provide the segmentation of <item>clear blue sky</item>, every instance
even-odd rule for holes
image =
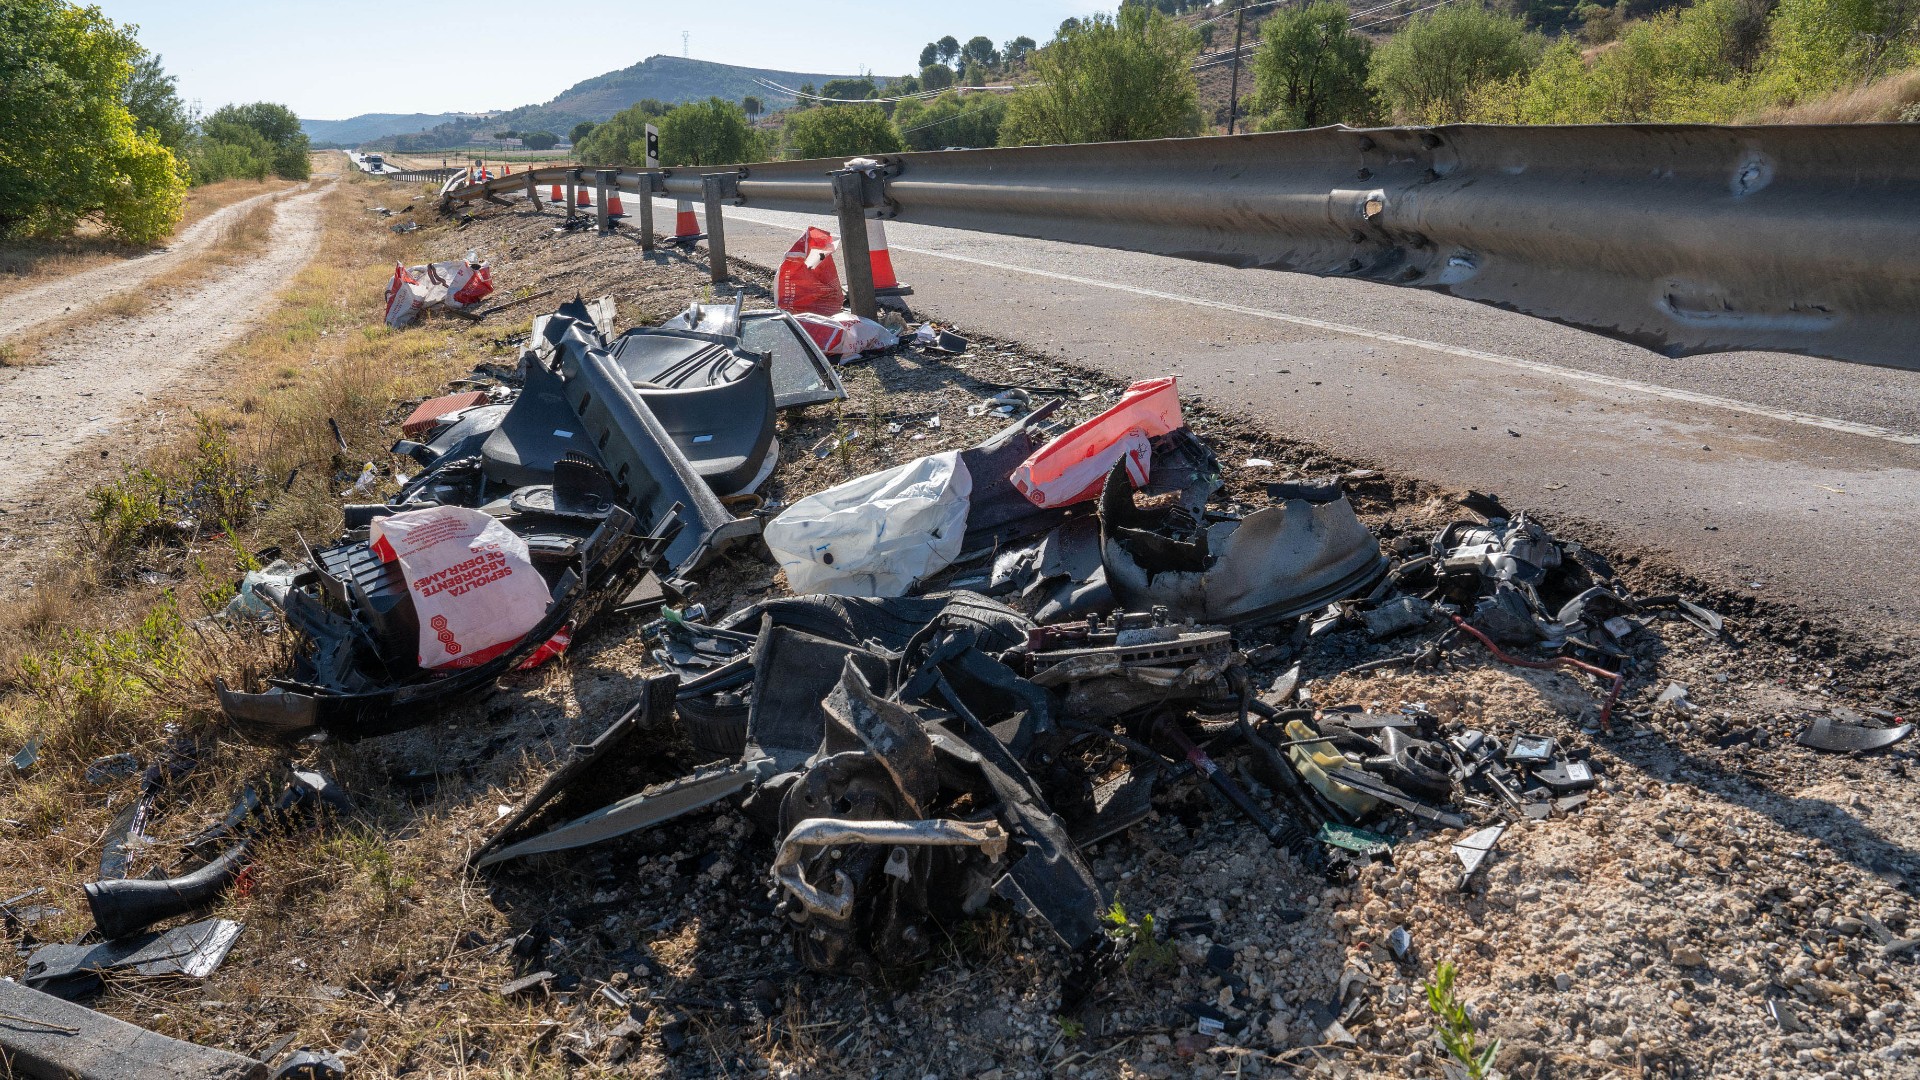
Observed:
[[[925,43],[948,33],[963,41],[982,34],[999,43],[1023,34],[1044,43],[1062,19],[1117,7],[1117,0],[978,0],[965,4],[859,0],[738,0],[732,3],[619,3],[608,0],[329,0],[304,3],[270,0],[96,0],[110,19],[137,25],[143,46],[162,55],[184,98],[210,111],[226,103],[262,100],[281,102],[308,119],[340,119],[367,112],[487,111],[547,101],[580,79],[632,65],[654,54],[681,54],[681,31],[691,33],[689,55],[697,59],[783,70],[906,74]]]

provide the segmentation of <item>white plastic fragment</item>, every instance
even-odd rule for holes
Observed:
[[[794,592],[885,597],[905,595],[917,581],[946,567],[960,553],[970,501],[971,477],[957,450],[916,459],[891,469],[868,475],[797,501],[765,528],[764,538]]]

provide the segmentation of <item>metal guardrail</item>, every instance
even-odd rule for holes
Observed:
[[[879,168],[848,174],[843,160],[814,160],[658,170],[543,169],[448,190],[443,205],[574,181],[708,202],[711,235],[722,203],[813,213],[842,212],[843,242],[864,248],[850,213],[914,223],[1431,289],[1622,338],[1673,356],[1739,349],[1779,350],[1903,368],[1920,368],[1920,124],[1813,126],[1613,125],[1542,127],[1331,128],[1240,136],[885,155]],[[850,289],[858,305],[865,260],[849,253]],[[715,272],[725,265],[722,233]]]
[[[448,180],[465,172],[463,168],[449,168],[388,170],[376,175],[402,182],[443,184]]]

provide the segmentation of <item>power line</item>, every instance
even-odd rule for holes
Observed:
[[[917,92],[912,94],[856,99],[833,98],[811,93],[807,93],[762,78],[755,81],[768,88],[774,89],[795,97],[823,103],[871,104],[894,103],[912,99],[927,100],[952,91],[962,94],[980,92],[1002,92],[1023,89],[1034,84],[1009,84],[974,87],[957,86]]]
[[[1380,26],[1416,14],[1442,7],[1453,0],[1438,0],[1438,2],[1427,5],[1427,6],[1384,18],[1361,26],[1354,27],[1355,30],[1362,30]]]

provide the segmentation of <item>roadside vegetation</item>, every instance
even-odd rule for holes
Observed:
[[[1920,0],[1627,0],[1575,2],[1460,0],[1383,15],[1378,7],[1317,0],[1296,6],[1249,3],[1239,111],[1245,130],[1267,131],[1347,124],[1920,121]],[[572,131],[580,161],[635,164],[644,158],[643,125],[659,125],[665,165],[974,147],[1160,138],[1223,130],[1227,110],[1204,105],[1198,73],[1216,81],[1224,75],[1236,5],[1166,0],[1124,0],[1116,13],[1066,19],[1044,45],[1022,36],[998,46],[982,35],[963,42],[951,34],[923,47],[915,76],[832,79],[764,120],[759,99],[675,106],[645,100],[601,125],[581,124]]]

